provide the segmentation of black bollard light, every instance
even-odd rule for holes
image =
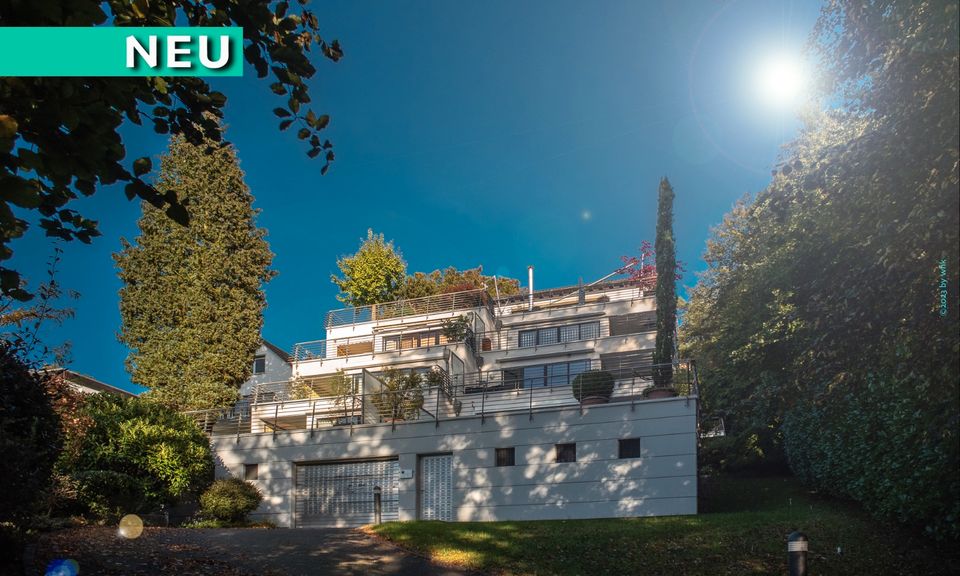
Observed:
[[[381,524],[382,513],[381,494],[382,492],[381,487],[377,486],[373,488],[374,497],[375,519],[376,524]]]
[[[807,564],[808,540],[806,535],[796,530],[788,536],[788,567],[790,576],[806,576],[807,572]]]

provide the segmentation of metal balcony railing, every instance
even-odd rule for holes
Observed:
[[[333,310],[327,313],[325,327],[330,328],[361,323],[389,320],[411,316],[426,316],[480,308],[487,309],[491,317],[494,316],[493,299],[483,290],[479,289],[390,302],[378,304]]]
[[[302,382],[284,382],[259,386],[253,398],[231,409],[188,412],[208,435],[227,436],[251,433],[259,434],[289,431],[308,431],[313,435],[319,430],[384,422],[388,418],[377,409],[390,399],[390,392],[366,384],[356,392],[333,397],[314,397],[302,394]],[[452,375],[435,366],[432,375],[421,389],[423,401],[410,419],[418,421],[433,421],[438,428],[444,421],[479,415],[483,424],[488,416],[504,413],[527,412],[531,421],[539,410],[568,406],[582,406],[573,395],[571,383],[576,374],[533,377],[503,378],[503,370]],[[653,375],[670,376],[673,390],[681,397],[698,397],[699,385],[695,362],[685,361],[673,364],[613,365],[595,361],[589,363],[589,369],[601,369],[611,373],[615,381],[615,387],[609,401],[613,403],[630,403],[631,409],[636,403],[647,401],[646,392],[654,386]],[[364,379],[379,383],[375,376],[365,372]]]
[[[496,331],[487,331],[476,335],[476,341],[480,353],[494,351],[535,351],[545,348],[565,347],[572,344],[610,337],[626,337],[653,332],[657,329],[655,323],[636,324],[627,331],[623,330],[611,331],[610,323],[596,320],[558,325],[554,323],[550,325],[546,323]]]
[[[407,332],[399,332],[382,336],[369,335],[312,341],[295,344],[291,357],[295,361],[310,361],[317,360],[321,362],[357,356],[391,352],[400,353],[413,350],[427,351],[431,348],[442,348],[464,342],[473,353],[476,347],[476,339],[472,330],[468,329],[462,340],[449,340],[440,327],[429,330],[418,329]]]

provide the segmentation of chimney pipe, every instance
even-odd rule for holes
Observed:
[[[528,267],[528,279],[529,299],[528,310],[533,312],[534,306],[534,268],[531,264]]]

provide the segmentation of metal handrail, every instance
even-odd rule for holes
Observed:
[[[210,436],[227,436],[251,433],[263,434],[281,431],[316,431],[326,427],[381,423],[386,416],[369,412],[378,410],[371,400],[380,392],[362,392],[345,395],[342,402],[336,404],[331,397],[297,399],[283,393],[272,399],[252,404],[248,401],[232,408],[188,412]],[[488,415],[509,412],[527,412],[531,420],[539,409],[579,405],[572,392],[569,379],[563,382],[537,379],[518,380],[506,383],[482,379],[482,374],[493,375],[491,372],[464,374],[463,383],[453,381],[444,371],[444,380],[433,386],[423,386],[424,406],[430,406],[433,410],[419,410],[416,419],[433,420],[438,428],[441,422],[467,416],[480,416],[483,423]],[[604,367],[614,376],[616,384],[610,403],[630,403],[632,407],[645,400],[645,391],[653,386],[652,375],[659,368],[668,367],[673,377],[673,386],[679,396],[688,398],[697,397],[699,385],[696,367],[691,360],[671,364],[624,366],[618,368]]]
[[[482,289],[449,293],[369,305],[332,310],[327,313],[325,324],[326,328],[407,317],[455,312],[459,310],[482,308],[487,309],[491,317],[495,317],[492,298]]]
[[[481,352],[522,350],[523,351],[536,351],[544,348],[560,346],[612,337],[626,337],[655,332],[656,328],[655,322],[645,323],[628,332],[611,333],[609,322],[583,320],[558,324],[555,319],[553,322],[546,322],[515,328],[478,333],[475,337]],[[545,339],[538,332],[556,329],[555,334],[549,339]],[[532,340],[526,338],[522,339],[520,333],[534,331]],[[586,329],[582,327],[595,323],[597,327]],[[578,328],[574,334],[572,328]]]
[[[443,330],[439,326],[431,329],[419,328],[406,333],[390,334],[390,337],[400,336],[400,347],[387,349],[387,340],[383,337],[368,335],[310,341],[296,344],[290,358],[296,361],[333,360],[358,356],[397,352],[416,349],[422,350],[438,346],[442,347],[465,343],[474,354],[491,351],[536,350],[549,346],[564,345],[601,338],[627,336],[650,333],[656,330],[655,321],[645,322],[629,332],[612,334],[609,322],[583,320],[560,323],[554,319],[518,327],[474,333],[469,329],[462,341],[451,341],[419,346],[404,346],[404,335],[411,335],[436,330]],[[554,341],[544,342],[536,339],[529,345],[520,339],[519,333],[531,330],[542,330],[556,328],[558,332]],[[588,332],[579,326],[597,323],[596,328]],[[579,333],[571,338],[569,329],[576,326]]]

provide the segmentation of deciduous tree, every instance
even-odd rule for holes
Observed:
[[[356,253],[338,258],[337,265],[343,276],[331,275],[331,281],[341,290],[336,299],[350,306],[362,306],[395,300],[399,297],[406,273],[406,263],[401,254],[394,246],[392,241],[386,241],[383,234],[376,234],[372,229],[368,229],[366,239],[361,241],[361,245]]]

